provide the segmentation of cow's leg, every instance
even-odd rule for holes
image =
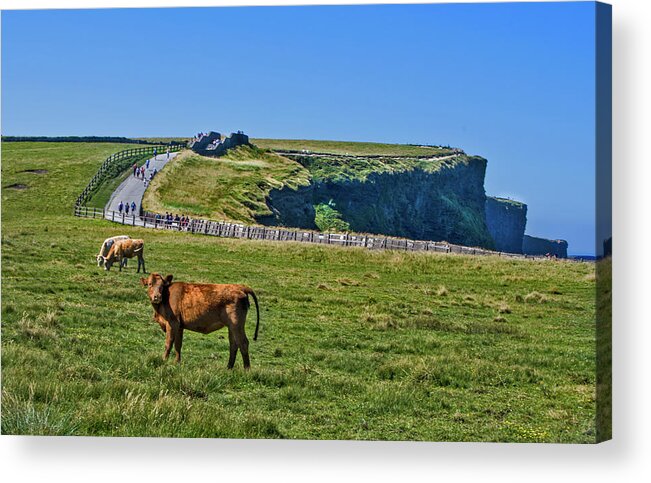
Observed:
[[[229,348],[230,352],[228,364],[226,369],[233,369],[235,361],[238,347],[234,336],[233,331],[229,326],[228,330],[230,347]]]
[[[164,329],[166,334],[165,347],[164,355],[163,356],[163,360],[167,360],[169,356],[169,354],[171,350],[172,344],[174,341],[174,332],[171,328],[169,324],[166,324],[166,328]]]
[[[142,261],[143,273],[146,274],[145,261],[143,256],[140,257]]]
[[[176,334],[174,336],[174,345],[176,353],[176,359],[175,359],[177,363],[180,363],[181,359],[181,352],[183,337],[183,328],[179,326],[176,330]]]
[[[244,325],[243,323],[234,329],[235,337],[237,345],[240,350],[242,356],[244,368],[249,370],[250,366],[250,362],[248,349],[249,343],[248,339],[244,331]]]
[[[122,262],[123,258],[119,258],[118,260],[119,264],[119,270],[121,273],[122,269]]]

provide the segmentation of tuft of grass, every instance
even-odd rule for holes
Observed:
[[[500,302],[497,307],[498,313],[503,314],[509,314],[511,313],[511,309],[507,303],[505,302]]]
[[[545,303],[549,301],[549,298],[543,294],[540,293],[536,291],[534,291],[527,294],[524,298],[524,302],[527,303]]]
[[[445,286],[441,285],[439,285],[436,290],[436,292],[435,292],[437,296],[442,297],[447,296],[449,292],[447,288]]]
[[[348,278],[340,278],[336,281],[340,284],[344,286],[359,286],[360,282],[359,281]]]

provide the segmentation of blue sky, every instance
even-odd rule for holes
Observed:
[[[200,130],[243,130],[254,137],[323,139],[390,142],[448,144],[488,158],[486,189],[488,195],[509,196],[528,203],[528,235],[568,239],[570,254],[594,254],[595,118],[594,54],[595,18],[593,2],[529,3],[364,6],[14,11],[2,11],[2,133],[6,135],[71,135],[188,136]]]

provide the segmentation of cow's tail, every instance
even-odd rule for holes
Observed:
[[[251,295],[254,301],[256,308],[256,313],[257,317],[256,326],[254,334],[253,340],[256,341],[258,336],[260,318],[260,314],[258,302],[257,298],[253,290],[247,287],[245,291],[246,291],[246,293]]]

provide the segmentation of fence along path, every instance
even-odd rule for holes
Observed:
[[[464,254],[469,255],[481,255],[525,259],[545,259],[546,257],[499,252],[453,244],[445,242],[421,241],[385,236],[344,233],[326,233],[309,230],[290,229],[282,227],[257,226],[210,220],[194,219],[182,226],[175,222],[170,224],[150,213],[138,215],[98,208],[76,205],[74,215],[79,217],[104,219],[124,225],[137,227],[184,232],[211,236],[282,242],[298,242],[375,249]]]
[[[136,158],[147,154],[153,154],[155,150],[159,153],[163,153],[168,147],[172,153],[178,151],[184,146],[177,144],[170,145],[152,145],[120,151],[111,155],[104,161],[95,175],[91,179],[86,187],[78,197],[75,203],[75,208],[85,205],[93,191],[102,183],[113,167],[129,158]]]

